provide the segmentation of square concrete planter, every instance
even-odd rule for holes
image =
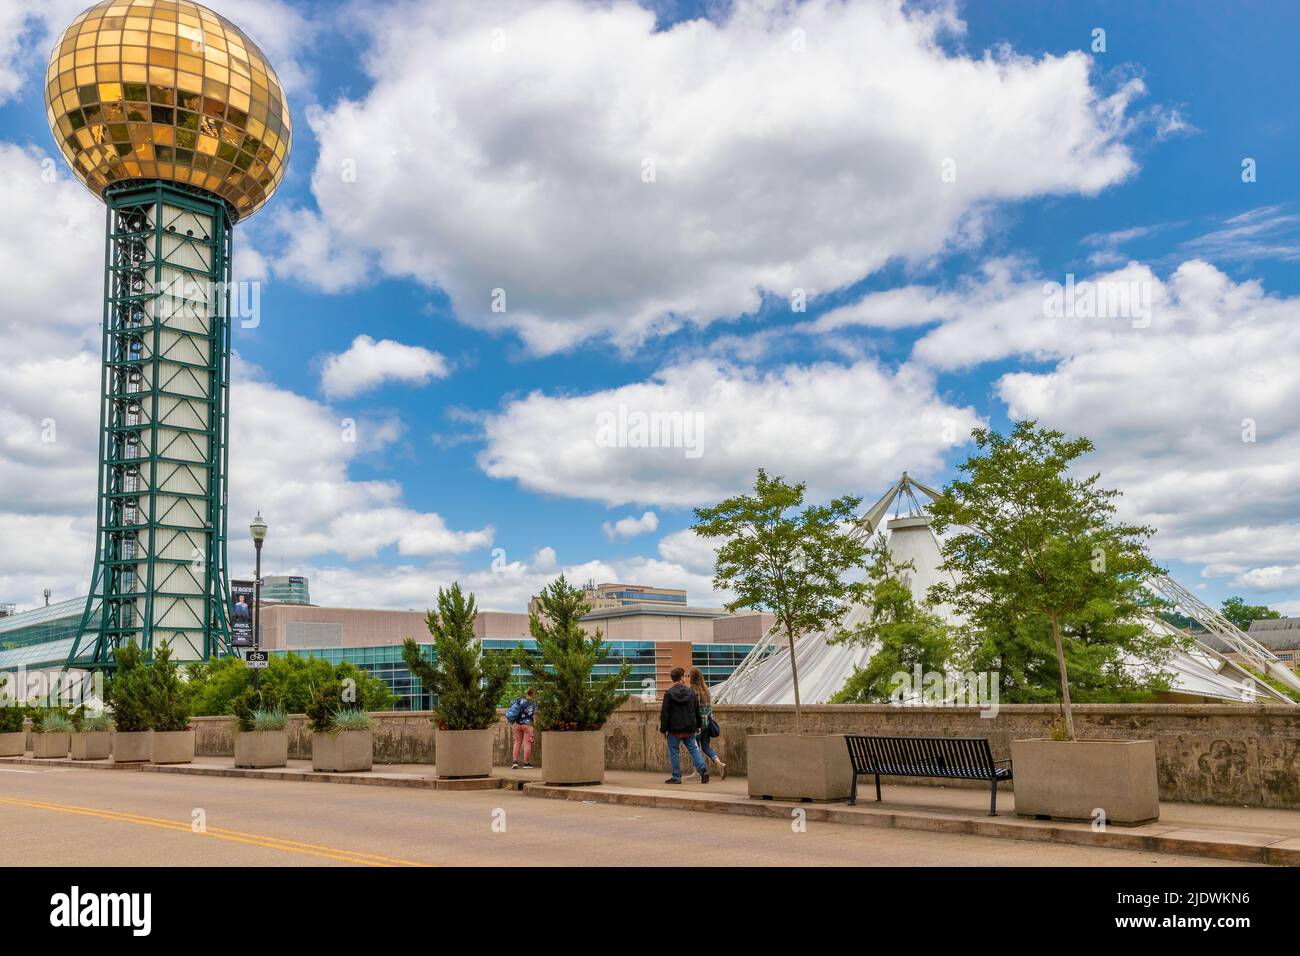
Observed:
[[[34,758],[44,759],[67,758],[70,747],[70,734],[66,732],[54,732],[50,733],[32,733],[32,749]]]
[[[770,734],[747,736],[748,792],[751,797],[792,800],[830,801],[849,798],[852,782],[852,767],[843,735],[799,735]]]
[[[559,785],[603,784],[605,765],[604,730],[591,731],[546,731],[541,734],[542,779],[544,783]]]
[[[441,779],[453,779],[491,776],[492,768],[494,729],[488,729],[450,731],[438,729],[436,733],[435,758],[437,777]]]
[[[153,731],[150,756],[150,762],[154,764],[177,764],[192,763],[195,753],[195,731]]]
[[[1011,741],[1016,815],[1064,820],[1092,821],[1102,815],[1111,824],[1130,826],[1153,822],[1160,816],[1155,741],[1121,741],[1099,740],[1056,741],[1045,738]]]
[[[98,731],[94,732],[72,732],[71,737],[71,747],[70,751],[71,759],[78,760],[98,760],[107,759],[111,752],[111,733],[107,731]]]
[[[112,737],[112,759],[114,763],[141,762],[149,761],[152,753],[152,731],[124,732],[114,731]]]
[[[267,768],[287,766],[288,752],[288,732],[283,730],[237,732],[233,734],[234,743],[234,766],[241,768]]]
[[[0,756],[24,756],[26,748],[26,730],[6,733],[0,733]]]
[[[312,767],[314,771],[333,772],[346,772],[369,771],[373,765],[373,731],[343,731],[336,733],[324,733],[316,732],[312,734]]]

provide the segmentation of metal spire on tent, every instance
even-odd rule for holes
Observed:
[[[940,547],[924,516],[925,509],[915,491],[934,501],[940,493],[904,473],[881,498],[856,520],[857,531],[863,538],[879,532],[894,502],[904,500],[913,519],[887,522],[898,527],[890,536],[890,548],[901,547],[903,561],[911,560],[917,569],[910,582],[916,600],[924,600],[930,582],[939,575]],[[1171,690],[1228,701],[1253,701],[1261,697],[1293,706],[1296,702],[1214,648],[1194,638],[1189,649],[1176,652],[1165,666],[1175,674]],[[797,637],[794,649],[799,663],[801,697],[805,703],[825,703],[874,652],[874,648],[830,643],[841,628],[849,629],[866,620],[871,609],[859,604],[848,611],[837,629]],[[791,651],[774,627],[743,659],[729,678],[713,689],[713,699],[718,704],[787,703],[793,698],[788,656]],[[1265,646],[1254,640],[1167,576],[1159,575],[1146,582],[1150,588],[1245,658],[1251,668],[1299,691],[1300,679]],[[1143,622],[1150,630],[1186,638],[1187,634],[1154,615]],[[956,618],[949,607],[943,615],[956,624]]]

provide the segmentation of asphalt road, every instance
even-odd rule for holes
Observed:
[[[649,865],[666,863],[688,842],[694,860],[729,866],[921,865],[1164,866],[1213,866],[1215,861],[1152,853],[1050,845],[979,837],[815,823],[799,834],[785,821],[663,809],[636,808],[526,797],[515,791],[456,792],[24,766],[0,768],[0,866],[112,866],[135,865],[219,866],[422,865]]]

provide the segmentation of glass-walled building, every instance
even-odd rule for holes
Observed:
[[[261,599],[266,602],[297,605],[310,605],[308,578],[304,576],[282,575],[271,575],[262,577]]]
[[[86,597],[81,597],[0,617],[0,651],[70,639],[75,637],[85,610]],[[64,650],[65,658],[68,650]]]
[[[341,647],[270,651],[275,656],[293,653],[306,657],[319,657],[333,664],[349,662],[386,682],[398,697],[397,710],[430,710],[435,702],[403,662],[400,645],[374,647]],[[664,647],[653,642],[615,642],[608,642],[609,655],[596,665],[593,676],[599,679],[615,674],[624,663],[631,663],[632,669],[620,688],[624,693],[656,700],[667,683],[667,674],[676,658],[666,656]],[[704,671],[707,684],[714,684],[726,678],[749,650],[749,645],[697,645],[691,660]],[[521,643],[526,653],[535,656],[537,652],[536,642],[530,639],[518,640],[489,639],[482,642],[486,654],[512,654]],[[515,664],[511,676],[522,682],[528,679],[527,670]],[[420,646],[426,656],[432,656],[432,645]]]

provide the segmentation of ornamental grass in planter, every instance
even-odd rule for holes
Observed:
[[[107,714],[101,713],[88,714],[84,705],[75,709],[71,714],[72,730],[70,742],[70,755],[72,760],[98,760],[107,759],[111,752],[111,721]]]
[[[105,698],[111,709],[113,725],[111,755],[114,763],[143,762],[150,760],[152,736],[146,687],[147,669],[140,650],[135,644],[125,644],[112,651],[115,667],[106,685]]]
[[[604,727],[612,712],[629,696],[618,691],[632,669],[626,662],[618,672],[593,681],[594,667],[608,657],[608,649],[599,630],[589,637],[579,622],[590,610],[581,590],[571,586],[563,575],[544,589],[539,597],[540,613],[530,612],[530,631],[538,646],[537,658],[518,650],[518,662],[529,674],[538,691],[536,724],[541,728],[542,779],[545,783],[562,785],[603,784],[605,767]]]
[[[371,717],[364,709],[364,700],[359,686],[353,681],[332,680],[312,688],[311,701],[306,709],[309,727],[312,731],[312,767],[315,772],[346,772],[369,771],[373,765],[373,734]]]
[[[438,778],[449,779],[491,776],[494,726],[498,719],[496,705],[510,676],[511,658],[504,654],[486,655],[474,633],[476,610],[474,595],[465,595],[457,582],[448,589],[438,589],[437,610],[426,613],[426,624],[433,641],[433,660],[426,659],[417,643],[408,637],[403,643],[403,660],[437,701],[433,720],[436,727],[435,760]]]
[[[288,756],[287,715],[274,688],[265,687],[255,690],[249,687],[231,703],[231,712],[235,719],[234,737],[234,766],[244,768],[286,767]]]
[[[66,758],[69,752],[72,722],[66,714],[56,709],[36,707],[31,712],[32,751],[34,758],[43,759]]]

